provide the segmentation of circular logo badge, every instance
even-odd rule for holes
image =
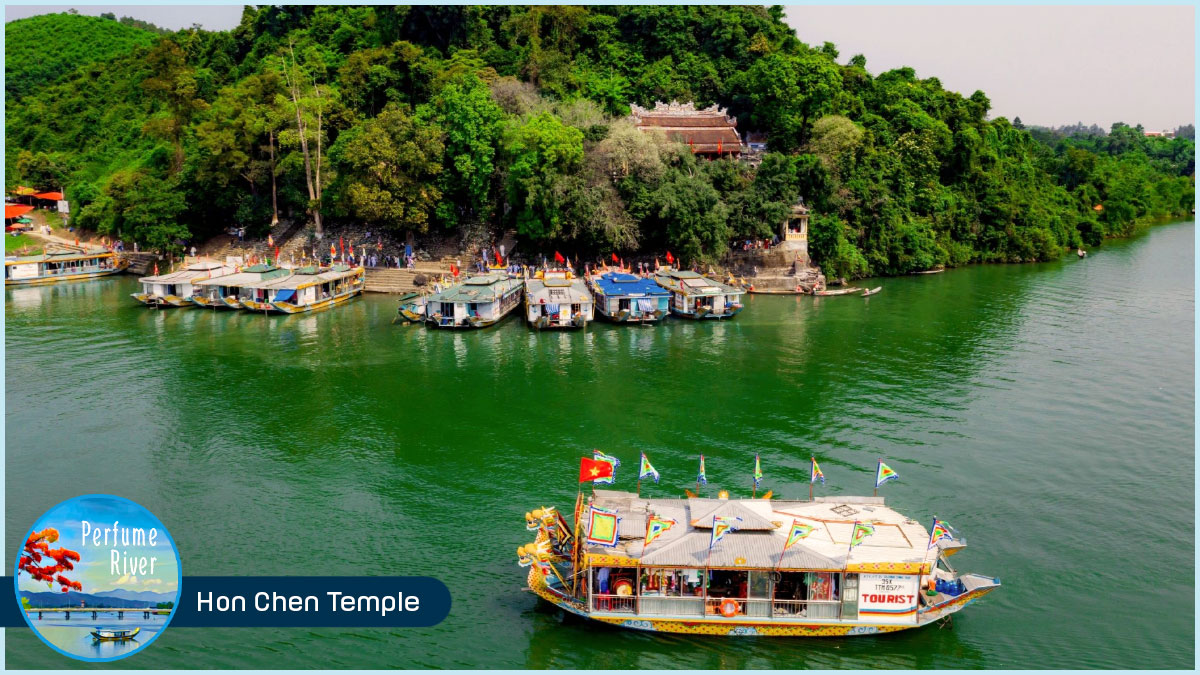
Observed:
[[[167,530],[153,514],[132,501],[112,495],[83,495],[58,504],[39,518],[23,540],[14,572],[16,595],[26,622],[43,642],[64,655],[86,661],[111,661],[129,656],[149,645],[167,627],[177,608],[182,577],[178,552]]]

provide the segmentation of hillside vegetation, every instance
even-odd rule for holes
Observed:
[[[688,262],[720,260],[734,239],[772,235],[791,203],[802,196],[814,210],[810,250],[829,275],[893,274],[971,262],[1044,260],[1060,256],[1064,249],[1130,233],[1141,223],[1187,213],[1194,199],[1194,142],[1143,137],[1139,128],[1117,124],[1104,136],[1034,136],[1003,118],[989,119],[990,101],[982,91],[964,97],[906,67],[873,75],[861,55],[844,59],[833,44],[805,45],[784,22],[781,7],[649,6],[623,7],[289,7],[245,8],[240,26],[228,32],[180,31],[120,54],[101,54],[10,103],[7,120],[9,183],[66,184],[75,223],[161,248],[238,223],[260,232],[278,215],[308,219],[323,228],[345,221],[410,232],[517,228],[529,248],[593,255],[671,250]],[[770,151],[757,169],[735,161],[697,159],[686,146],[636,131],[626,119],[631,101],[650,106],[658,99],[725,105],[739,120],[739,129],[767,132]],[[80,17],[54,15],[37,19],[64,34],[81,31]],[[14,41],[25,42],[26,19],[7,25],[10,63]],[[33,77],[17,68],[16,82]]]
[[[5,24],[5,54],[6,96],[10,106],[13,101],[43,88],[85,64],[103,61],[153,43],[156,37],[153,33],[104,18],[70,14],[52,14],[33,17]]]

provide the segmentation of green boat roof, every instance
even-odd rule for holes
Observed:
[[[441,292],[429,296],[429,302],[469,303],[490,302],[515,287],[520,287],[521,281],[502,274],[490,274],[472,277]]]

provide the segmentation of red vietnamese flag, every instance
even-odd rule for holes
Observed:
[[[673,264],[674,260],[673,256],[672,255],[668,250],[665,257],[668,263],[669,264]]]
[[[451,263],[450,266],[450,270],[453,276],[456,277],[459,275],[459,270],[455,264]]]
[[[556,250],[555,254],[555,258],[556,262],[561,263],[565,263],[566,261],[564,257],[558,252]]]
[[[497,261],[497,265],[503,265],[503,259],[499,252],[495,251],[494,253],[496,261]]]
[[[339,240],[339,251],[341,251],[341,257],[343,261],[345,257],[345,247],[344,240],[340,235]]]
[[[581,458],[581,465],[579,482],[588,482],[603,478],[607,478],[613,476],[613,465],[605,461],[586,458]]]
[[[330,251],[331,261],[336,255],[336,250],[335,246],[331,243]]]
[[[275,264],[277,265],[279,264],[280,256],[280,251],[278,246],[276,246],[275,249]]]

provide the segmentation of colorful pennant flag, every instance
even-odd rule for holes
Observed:
[[[854,528],[852,531],[850,546],[852,548],[862,543],[865,538],[875,533],[875,529],[872,524],[855,521]]]
[[[784,546],[784,551],[803,539],[809,536],[815,529],[813,526],[794,520]]]
[[[759,456],[756,452],[755,462],[754,477],[754,484],[756,488],[759,486],[763,477]]]
[[[639,480],[648,477],[653,477],[656,484],[659,482],[660,476],[658,472],[653,468],[644,452],[642,452],[639,473]]]
[[[608,476],[593,481],[599,484],[611,484],[615,483],[615,474],[616,470],[620,465],[620,460],[615,457],[606,454],[598,450],[593,450],[593,459],[609,463],[612,468]]]
[[[593,506],[590,507],[587,543],[610,547],[616,547],[618,535],[618,518],[617,511]]]
[[[738,529],[738,525],[742,519],[739,517],[723,517],[714,515],[713,520],[712,534],[710,541],[710,549],[727,534]]]
[[[933,525],[931,530],[931,534],[928,546],[929,550],[936,546],[937,542],[943,539],[952,540],[954,539],[949,525],[940,520],[935,516],[933,520]]]
[[[603,478],[612,476],[613,469],[613,465],[608,462],[585,458],[581,458],[581,465],[579,482],[598,481]]]
[[[648,519],[647,530],[644,543],[644,548],[648,547],[652,542],[661,536],[677,523],[675,520],[660,518],[655,516]]]
[[[704,456],[700,454],[700,458],[699,473],[697,479],[698,484],[702,484],[707,485],[707,480],[706,476],[705,467]]]
[[[818,479],[824,486],[825,482],[825,478],[814,456],[811,461],[810,484],[814,484]]]
[[[877,488],[887,481],[898,480],[898,474],[879,459],[877,467],[877,471],[875,487]]]

